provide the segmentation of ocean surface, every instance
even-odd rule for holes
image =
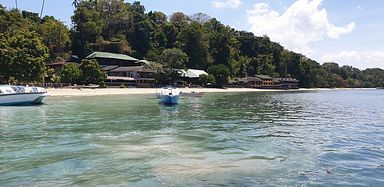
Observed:
[[[151,95],[93,96],[83,97],[49,97],[42,106],[0,107],[0,186],[384,186],[384,90],[334,90],[329,91],[246,93],[207,93],[201,98],[182,98],[179,105],[173,107],[163,106]]]

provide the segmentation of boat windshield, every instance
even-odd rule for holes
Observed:
[[[3,87],[0,89],[0,93],[5,94],[12,94],[17,92],[13,89],[14,88],[9,87]]]
[[[23,91],[18,87],[14,86],[10,87],[17,93],[21,93]]]
[[[17,86],[17,88],[19,91],[20,92],[25,92],[25,87],[19,86]]]

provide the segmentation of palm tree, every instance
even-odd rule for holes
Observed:
[[[42,15],[45,3],[45,0],[43,0],[42,5],[41,11],[40,14],[40,20],[42,17]]]

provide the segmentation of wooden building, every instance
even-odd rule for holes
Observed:
[[[64,61],[65,60],[57,62],[56,62],[48,64],[46,64],[47,69],[48,68],[51,68],[55,71],[53,72],[58,72],[64,69],[65,66],[69,64],[74,64],[78,66],[80,66],[80,64],[72,62]]]
[[[53,72],[48,73],[45,78],[46,81],[49,82],[50,82],[52,78],[62,70],[63,70],[66,65],[70,64],[74,64],[79,67],[81,65],[79,64],[74,62],[70,62],[66,61],[62,60],[64,61],[53,62],[55,63],[46,64],[46,68],[51,69],[53,69]]]
[[[267,75],[256,75],[253,77],[251,76],[243,78],[239,78],[237,82],[239,86],[249,87],[251,88],[272,89],[295,89],[299,88],[299,84],[298,86],[299,81],[293,78],[273,78]]]
[[[254,76],[262,80],[262,82],[259,88],[266,88],[266,89],[270,88],[274,89],[272,88],[277,88],[278,86],[278,85],[274,80],[273,78],[267,75],[256,75]]]
[[[281,89],[298,89],[299,87],[299,81],[297,79],[291,78],[275,78],[274,80],[278,86],[280,90]]]
[[[94,52],[86,57],[88,59],[95,59],[102,68],[107,74],[107,79],[106,84],[110,86],[120,86],[122,85],[136,87],[150,87],[154,82],[154,78],[156,71],[149,68],[150,61],[144,60],[139,60],[124,54],[120,54],[105,52]]]
[[[143,78],[153,78],[156,71],[153,70],[142,66],[132,66],[128,67],[118,67],[114,69],[111,69],[109,73],[110,76],[114,76],[131,77],[136,79]]]
[[[143,66],[134,66],[124,67],[120,66],[113,69],[109,69],[107,79],[107,84],[111,86],[119,86],[121,85],[137,87],[149,87],[153,84],[156,71]]]
[[[184,81],[190,85],[188,86],[194,85],[198,85],[199,83],[199,76],[202,75],[209,75],[203,70],[194,69],[190,69],[184,70],[185,69],[182,69],[178,70],[178,71],[181,80]]]
[[[263,80],[259,79],[261,78],[254,77],[248,76],[250,77],[240,78],[238,79],[238,83],[242,86],[254,88],[260,88],[263,83]]]

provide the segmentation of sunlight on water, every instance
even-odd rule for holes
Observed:
[[[40,186],[83,185],[90,186],[101,185],[114,186],[118,185],[139,186],[213,186],[219,185],[238,186],[282,186],[309,185],[331,186],[344,185],[381,186],[384,182],[384,132],[383,128],[384,114],[383,104],[384,96],[382,90],[356,90],[350,91],[251,93],[207,94],[202,98],[181,98],[179,106],[169,107],[160,105],[157,100],[144,96],[52,97],[48,98],[45,105],[24,107],[0,107],[0,186]]]

